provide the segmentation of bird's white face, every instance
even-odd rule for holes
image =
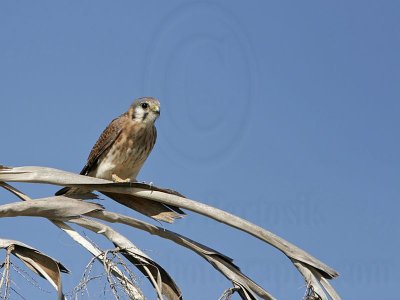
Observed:
[[[135,101],[132,105],[129,110],[129,114],[130,118],[134,121],[143,123],[148,124],[153,124],[160,114],[160,104],[158,100],[150,97],[144,97],[146,98],[141,98]]]

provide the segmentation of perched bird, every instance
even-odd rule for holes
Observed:
[[[156,141],[157,133],[154,123],[160,114],[160,104],[157,99],[149,97],[145,97],[137,99],[133,102],[128,111],[124,113],[112,121],[102,133],[90,152],[87,162],[79,174],[120,182],[134,182],[139,172],[150,153]],[[127,202],[125,197],[122,198],[116,194],[103,192],[104,194],[123,204],[128,206],[157,219],[158,214],[168,212],[172,210],[181,214],[183,212],[177,208],[168,206],[155,202],[150,203],[142,199],[139,202],[134,196],[130,196],[136,203],[132,201]],[[79,189],[75,188],[65,187],[57,192],[56,195],[78,193]]]

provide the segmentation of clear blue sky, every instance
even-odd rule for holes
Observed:
[[[185,1],[1,1],[0,6],[0,124],[1,132],[0,163],[7,165],[43,165],[78,172],[84,164],[91,147],[110,120],[126,110],[134,98],[147,95],[159,98],[162,104],[161,117],[157,122],[159,139],[138,179],[176,189],[190,197],[235,213],[289,240],[338,270],[342,275],[332,283],[344,299],[394,299],[399,277],[399,219],[400,37],[400,1],[211,1],[207,2]],[[302,278],[284,255],[259,241],[189,212],[189,217],[167,228],[185,234],[232,257],[242,270],[280,299],[301,299],[304,289]],[[122,226],[116,226],[132,241],[167,269],[181,287],[186,299],[216,299],[229,283],[201,258],[168,242]],[[90,256],[45,219],[20,218],[14,220],[0,219],[1,236],[21,240],[63,261],[73,274],[64,278],[64,289],[68,291],[77,283]],[[52,187],[24,185],[23,190],[34,197],[46,196],[56,190]],[[108,209],[138,216],[109,201],[104,201]],[[28,299],[54,298],[33,289]],[[14,198],[0,191],[1,203],[9,202]],[[39,281],[43,288],[52,290],[45,282]],[[13,279],[23,282],[17,273]],[[149,291],[145,280],[140,283]]]

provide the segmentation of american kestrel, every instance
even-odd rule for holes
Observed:
[[[115,181],[126,181],[134,182],[140,170],[151,151],[156,141],[157,133],[154,123],[160,114],[160,104],[157,99],[149,97],[144,97],[138,99],[133,102],[128,111],[124,113],[112,121],[102,133],[90,152],[88,159],[80,174]],[[104,192],[104,194],[125,205],[156,219],[172,222],[174,219],[185,213],[178,208],[172,206],[168,206],[157,202],[153,202],[130,195],[120,195],[108,192]],[[66,187],[57,192],[56,195],[70,194],[82,192],[82,189]]]
[[[102,133],[90,152],[87,162],[80,174],[109,180],[120,181],[136,181],[136,177],[155,144],[157,133],[154,123],[160,114],[160,104],[158,100],[150,97],[145,97],[137,99],[133,102],[128,111],[124,113],[112,121]],[[68,192],[69,188],[64,188],[55,194],[60,195]]]

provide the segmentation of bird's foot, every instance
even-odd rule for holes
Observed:
[[[112,175],[112,180],[117,183],[127,183],[131,181],[130,178],[123,179],[118,176],[119,175],[113,174]]]

